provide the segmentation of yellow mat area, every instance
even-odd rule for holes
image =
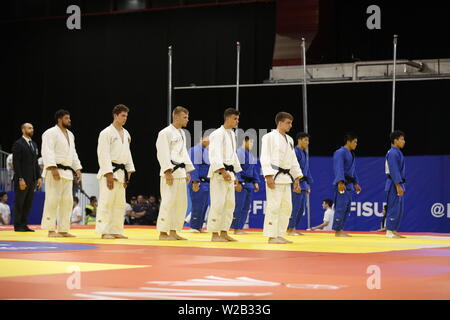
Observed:
[[[158,246],[240,249],[255,250],[272,250],[295,251],[340,253],[370,253],[427,248],[450,247],[450,237],[438,236],[413,235],[403,239],[390,239],[380,234],[365,233],[361,234],[354,234],[348,238],[337,238],[331,233],[316,232],[312,233],[306,233],[302,236],[286,236],[295,243],[290,244],[267,244],[267,238],[260,232],[252,232],[246,235],[236,235],[230,234],[239,241],[222,243],[210,242],[211,234],[207,233],[200,234],[183,231],[179,233],[189,241],[158,241],[159,232],[154,229],[125,229],[125,233],[130,239],[117,239],[109,240],[103,239],[91,229],[75,229],[71,231],[77,238],[47,238],[47,231],[38,230],[33,233],[16,233],[12,231],[0,231],[0,241],[27,241],[95,244],[112,244]]]
[[[28,276],[33,275],[45,275],[52,274],[71,273],[75,271],[85,272],[88,271],[98,271],[122,269],[139,268],[149,267],[150,266],[136,265],[108,264],[98,263],[73,262],[61,261],[44,261],[36,260],[14,259],[0,259],[0,277]]]

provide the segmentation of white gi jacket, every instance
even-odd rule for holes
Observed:
[[[164,176],[164,172],[175,167],[176,166],[172,162],[185,164],[185,168],[180,167],[173,172],[173,178],[186,178],[186,172],[194,171],[195,167],[193,165],[186,148],[186,137],[184,131],[176,128],[171,124],[160,131],[156,142],[157,154],[157,158],[161,167],[160,176]]]
[[[47,172],[48,167],[54,167],[58,164],[71,167],[74,170],[81,170],[82,167],[75,148],[75,139],[73,133],[67,129],[69,141],[67,141],[66,137],[60,128],[56,124],[55,126],[46,130],[42,136],[42,145],[41,152],[43,160],[44,169],[41,176],[45,177]],[[57,169],[61,178],[69,180],[73,180],[73,172],[70,170]]]
[[[209,137],[209,148],[208,152],[210,164],[210,167],[208,173],[208,177],[211,178],[214,172],[220,169],[225,168],[224,164],[233,166],[236,173],[242,171],[238,157],[236,151],[236,143],[237,145],[235,134],[232,129],[225,129],[223,125],[211,133]],[[234,181],[235,175],[231,174]]]
[[[121,136],[117,129],[112,124],[100,132],[98,140],[97,153],[98,156],[99,170],[97,177],[100,180],[106,173],[112,173],[114,169],[112,162],[125,165],[125,169],[130,173],[135,172],[135,169],[130,149],[131,137],[128,131],[124,127],[123,129],[124,139],[122,144]],[[113,176],[118,182],[125,183],[125,171],[120,169],[113,172]]]
[[[294,143],[292,138],[288,135],[283,136],[279,131],[275,129],[263,136],[262,140],[261,155],[260,159],[262,170],[264,176],[272,175],[275,177],[278,171],[272,167],[272,165],[281,168],[290,170],[290,173],[294,179],[303,177],[303,175],[294,150]],[[275,183],[280,184],[289,184],[293,182],[288,174],[280,173],[275,180]]]

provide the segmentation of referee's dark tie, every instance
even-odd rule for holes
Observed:
[[[29,145],[32,152],[34,153],[34,148],[31,140],[29,140]]]

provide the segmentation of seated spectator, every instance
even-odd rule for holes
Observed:
[[[131,224],[130,221],[131,215],[133,211],[132,207],[130,203],[126,202],[125,209],[124,223],[125,225],[129,225]]]
[[[325,211],[323,221],[323,223],[317,226],[311,228],[311,231],[318,230],[323,230],[328,231],[332,230],[334,214],[334,210],[332,209],[333,203],[334,202],[330,199],[325,199],[324,201],[323,199],[322,207]]]
[[[137,225],[149,225],[148,217],[149,209],[148,200],[143,197],[145,196],[139,195],[137,198],[137,202],[133,207],[133,211],[131,214],[131,218],[132,224]]]
[[[78,197],[74,197],[73,200],[73,209],[71,219],[71,224],[76,225],[83,225],[83,214],[81,209],[79,205],[79,199]]]
[[[97,208],[97,199],[95,196],[91,196],[93,197],[90,197],[90,204],[85,207],[85,225],[95,225],[96,212]]]
[[[5,225],[9,225],[10,223],[11,217],[11,213],[9,205],[6,203],[8,199],[8,196],[6,192],[0,192],[0,224]]]

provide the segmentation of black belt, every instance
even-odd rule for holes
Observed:
[[[245,176],[241,176],[242,180],[244,180],[245,183],[253,183],[254,179],[255,178]]]
[[[113,173],[119,170],[123,170],[124,172],[125,178],[124,176],[125,183],[129,184],[128,183],[128,173],[124,164],[119,164],[112,162],[112,166],[114,167],[113,172]]]
[[[74,169],[69,166],[67,166],[60,164],[55,165],[57,166],[57,168],[64,170],[70,170],[72,171],[75,176],[76,174],[76,173]]]
[[[406,183],[406,179],[402,179],[400,183],[401,184],[405,184]],[[392,176],[391,178],[390,174],[387,174],[387,178],[393,181]]]
[[[176,166],[173,169],[172,173],[176,171],[179,168],[185,168],[186,164],[185,166],[185,163],[179,163],[172,160],[171,159],[171,163]]]
[[[209,178],[203,177],[199,177],[199,179],[202,183],[203,182],[209,183],[210,182]]]
[[[234,166],[232,165],[228,165],[224,164],[224,166],[225,170],[231,172],[235,173],[234,168]]]
[[[349,176],[345,176],[345,184],[356,183],[356,179],[353,177]]]
[[[282,174],[286,174],[289,175],[293,183],[295,179],[293,177],[290,173],[290,169],[285,169],[278,167],[274,165],[271,165],[272,168],[276,170],[278,170],[278,171],[274,177],[274,181],[276,179],[278,175],[282,173]]]
[[[300,182],[304,182],[305,181],[309,184],[310,184],[308,178],[304,176],[298,181]]]

